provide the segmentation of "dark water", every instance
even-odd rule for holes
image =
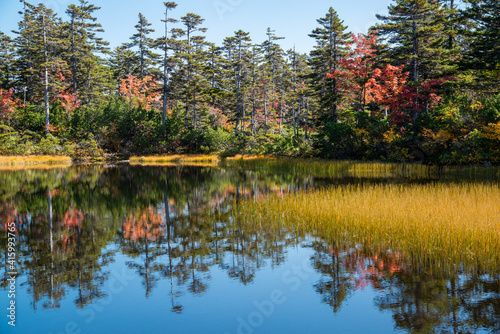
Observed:
[[[369,253],[360,248],[342,250],[310,233],[301,233],[263,226],[256,231],[231,217],[231,208],[240,201],[257,199],[272,193],[284,196],[291,192],[334,184],[342,185],[357,182],[440,182],[430,177],[411,180],[403,178],[316,178],[309,176],[214,168],[162,167],[135,167],[123,166],[80,166],[67,169],[6,171],[0,173],[0,310],[0,333],[323,333],[500,333],[500,277],[486,273],[445,272],[412,268],[390,251]],[[7,227],[16,225],[15,263],[9,259]],[[9,303],[15,299],[15,328],[8,324]],[[10,298],[10,273],[13,269],[17,272],[14,298]]]

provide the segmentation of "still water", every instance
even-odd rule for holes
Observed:
[[[231,209],[242,201],[259,200],[266,196],[286,196],[292,192],[333,185],[340,186],[357,183],[461,182],[440,177],[411,179],[403,177],[354,177],[318,178],[308,175],[209,167],[150,167],[123,165],[111,166],[78,166],[62,169],[0,171],[0,307],[0,333],[94,333],[404,333],[500,333],[500,279],[498,274],[425,270],[411,267],[390,250],[375,253],[363,251],[363,247],[341,249],[315,235],[314,231],[299,233],[281,228],[261,226],[258,230],[248,228],[231,215]],[[15,225],[15,262],[8,250],[8,227]],[[9,306],[15,300],[15,327],[9,325]],[[11,273],[16,271],[13,297]]]

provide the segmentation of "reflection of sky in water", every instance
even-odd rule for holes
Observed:
[[[159,282],[150,297],[145,297],[143,285],[140,278],[129,269],[123,278],[126,283],[124,290],[118,283],[112,289],[120,290],[78,310],[73,302],[78,298],[77,288],[69,288],[58,309],[39,308],[34,312],[30,305],[30,296],[25,285],[20,288],[17,302],[20,306],[18,324],[14,332],[2,324],[7,333],[65,333],[65,327],[79,329],[84,333],[238,333],[238,329],[244,334],[248,328],[256,333],[321,333],[326,332],[345,333],[390,333],[394,331],[390,312],[381,313],[373,304],[373,299],[381,293],[370,287],[355,292],[339,313],[334,314],[329,306],[320,302],[320,297],[315,291],[313,285],[319,280],[321,275],[310,267],[310,259],[314,252],[309,248],[293,247],[287,251],[287,262],[273,269],[269,262],[261,269],[252,283],[244,285],[228,276],[227,271],[215,266],[210,268],[209,288],[202,295],[194,295],[182,287],[174,286],[174,304],[178,305],[182,304],[182,314],[172,313],[172,300],[170,280],[165,278]],[[114,257],[116,261],[102,270],[118,274],[130,259],[125,255],[118,253]],[[279,292],[279,304],[269,304],[273,295]],[[293,273],[293,266],[301,267],[300,275]],[[106,290],[111,288],[105,284]]]
[[[1,222],[16,218],[20,235],[18,256],[23,262],[16,293],[17,317],[15,330],[2,320],[0,327],[2,333],[329,333],[450,332],[457,329],[478,333],[500,330],[500,279],[486,275],[475,277],[462,273],[417,273],[391,252],[370,253],[359,249],[339,249],[321,240],[284,231],[251,230],[229,216],[229,207],[242,198],[258,198],[270,193],[286,196],[288,192],[335,183],[342,185],[354,182],[406,182],[401,179],[317,179],[307,176],[210,169],[146,168],[79,168],[64,170],[4,172],[0,174]],[[0,305],[7,305],[7,291],[0,289]],[[5,235],[0,233],[2,258],[5,258]],[[49,199],[53,210],[51,223],[48,215]],[[5,283],[5,268],[2,264],[0,276]],[[51,257],[50,246],[51,237],[54,250]],[[52,223],[52,237],[48,232]]]

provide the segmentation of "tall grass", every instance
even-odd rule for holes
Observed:
[[[72,162],[71,157],[65,156],[0,156],[0,166],[28,165],[46,164],[71,164]]]
[[[130,164],[180,164],[189,165],[204,164],[202,165],[211,164],[216,165],[220,161],[219,156],[215,155],[170,155],[166,156],[160,156],[138,157],[130,157]]]
[[[500,189],[498,184],[464,183],[460,184],[394,185],[356,185],[328,188],[307,192],[301,192],[281,198],[274,196],[255,201],[247,201],[235,208],[238,218],[252,224],[261,224],[281,225],[300,231],[305,231],[337,245],[341,244],[345,247],[356,247],[361,245],[372,250],[383,249],[399,252],[408,258],[413,266],[430,269],[449,268],[459,268],[500,272]]]

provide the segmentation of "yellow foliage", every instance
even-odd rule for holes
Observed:
[[[483,108],[483,106],[481,102],[479,101],[477,102],[472,104],[471,107],[472,110],[478,110]]]
[[[490,140],[495,140],[500,141],[500,122],[496,123],[491,123],[487,126],[483,127],[483,129],[482,136]]]
[[[395,133],[396,132],[392,129],[383,134],[383,141],[387,143],[391,143],[395,140],[401,137],[399,134]]]
[[[454,138],[453,134],[451,133],[447,130],[441,129],[436,133],[429,129],[425,128],[423,130],[423,136],[429,140],[433,142],[437,142],[442,143],[450,141]]]

